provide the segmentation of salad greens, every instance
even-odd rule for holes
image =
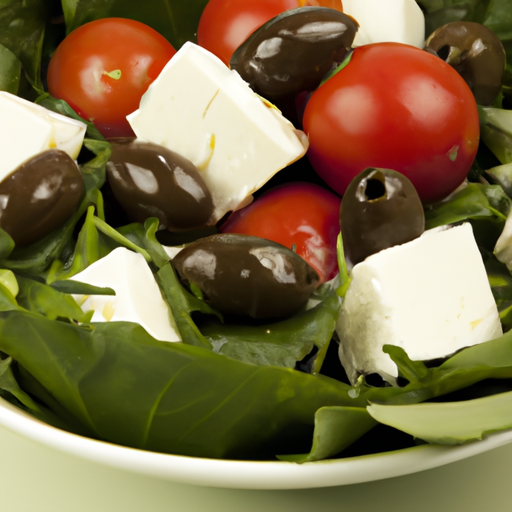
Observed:
[[[366,443],[384,451],[375,426],[385,424],[403,432],[408,444],[425,441],[450,444],[476,440],[492,431],[512,427],[512,275],[492,252],[512,207],[512,112],[496,107],[480,109],[483,143],[471,174],[473,182],[441,203],[429,206],[425,211],[427,227],[471,221],[506,333],[500,338],[464,350],[442,362],[427,364],[410,360],[401,348],[386,345],[385,350],[398,367],[402,387],[378,387],[362,379],[354,386],[347,384],[336,354],[335,324],[348,279],[340,241],[339,260],[342,276],[321,287],[304,310],[290,318],[268,324],[238,325],[225,322],[221,315],[182,286],[159,239],[157,219],[148,219],[145,224],[108,225],[103,189],[110,146],[90,123],[80,161],[87,193],[75,214],[56,230],[32,245],[17,248],[9,235],[0,229],[0,310],[0,396],[47,423],[72,432],[136,448],[202,457],[268,459],[304,462],[345,455],[347,448]],[[205,0],[148,0],[143,5],[133,0],[28,0],[0,0],[0,88],[36,100],[43,106],[72,117],[78,117],[66,103],[49,97],[44,91],[44,64],[66,32],[92,19],[108,16],[132,17],[155,27],[177,47],[193,38]],[[164,297],[171,307],[184,343],[166,343],[155,340],[140,326],[131,322],[90,324],[91,313],[83,313],[70,294],[114,294],[109,288],[97,288],[67,279],[121,245],[141,253],[152,269]],[[483,22],[498,34],[509,51],[502,98],[509,96],[512,84],[512,0],[418,0],[427,14],[427,32],[449,21],[464,19]]]

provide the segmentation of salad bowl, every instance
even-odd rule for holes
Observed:
[[[230,429],[233,423],[240,439],[250,439],[250,435],[244,434],[242,426],[250,423],[252,416],[242,397],[233,400],[227,413],[228,418],[221,425],[221,442],[217,442],[215,435],[210,443],[214,446],[203,447],[204,451],[194,452],[194,443],[202,437],[200,427],[189,445],[191,455],[175,455],[171,453],[189,453],[185,451],[173,451],[174,440],[163,450],[158,443],[169,424],[158,423],[164,415],[174,415],[173,404],[167,403],[159,410],[161,398],[174,383],[163,380],[147,391],[147,396],[155,401],[153,410],[146,404],[140,407],[146,415],[135,419],[142,427],[133,436],[123,425],[127,420],[112,417],[105,419],[111,412],[103,400],[103,386],[108,386],[114,397],[110,404],[116,406],[127,396],[126,389],[134,393],[130,396],[139,408],[146,398],[145,392],[139,392],[138,384],[147,376],[134,378],[132,387],[123,388],[124,381],[118,387],[115,371],[110,374],[109,363],[115,362],[118,373],[122,370],[112,348],[114,329],[104,329],[105,339],[99,341],[84,330],[78,334],[78,329],[74,330],[76,352],[73,356],[76,374],[72,376],[66,357],[59,360],[61,348],[66,346],[67,336],[73,330],[68,328],[71,323],[87,323],[81,312],[71,308],[68,304],[60,303],[54,307],[52,301],[58,295],[48,287],[37,297],[33,299],[29,292],[33,286],[37,296],[39,284],[30,284],[24,277],[20,276],[25,302],[36,311],[42,310],[52,319],[47,321],[33,315],[27,318],[27,325],[14,327],[22,313],[10,311],[13,301],[2,311],[8,319],[2,335],[2,349],[12,357],[14,374],[27,387],[28,395],[18,389],[7,379],[1,387],[3,391],[11,392],[16,398],[10,401],[0,398],[0,425],[33,440],[62,451],[103,464],[142,474],[185,483],[215,487],[250,489],[297,489],[335,486],[366,482],[400,476],[441,466],[502,446],[512,441],[512,431],[507,429],[510,425],[508,418],[499,423],[500,432],[482,431],[483,439],[476,441],[471,438],[460,438],[457,445],[425,444],[367,455],[338,457],[343,448],[334,443],[326,457],[318,457],[313,453],[311,458],[289,455],[288,460],[248,460],[242,451],[231,450]],[[332,406],[331,414],[337,413],[351,400],[330,400],[338,392],[352,398],[361,390],[344,388],[308,375],[293,376],[294,371],[282,371],[250,370],[232,361],[227,357],[215,372],[222,391],[228,393],[231,401],[231,384],[245,385],[245,380],[257,380],[257,385],[250,390],[258,389],[262,396],[268,388],[276,396],[271,396],[273,411],[268,412],[264,399],[258,398],[257,405],[263,408],[269,419],[273,420],[272,413],[279,410],[280,393],[282,382],[297,384],[297,388],[288,387],[292,395],[300,388],[299,398],[306,397],[308,411],[299,411],[300,407],[295,405],[289,408],[290,425],[300,425],[305,416],[311,427],[311,417],[326,403]],[[498,193],[496,188],[484,188],[474,182],[459,194],[447,208],[428,211],[427,220],[430,227],[476,219],[476,224],[489,220],[489,224],[495,231],[502,227],[511,203],[502,190]],[[138,349],[144,349],[144,355],[152,354],[154,364],[160,362],[159,353],[178,368],[177,374],[185,373],[185,378],[178,385],[178,397],[186,394],[188,381],[198,382],[199,371],[207,368],[209,363],[217,362],[222,358],[217,354],[211,354],[200,345],[203,340],[199,336],[195,347],[193,343],[183,349],[177,348],[177,354],[173,354],[171,349],[159,345],[135,328],[124,325],[124,332],[132,334],[135,341],[125,344],[123,356],[129,357],[130,369],[138,368]],[[448,385],[444,392],[454,392],[487,378],[510,379],[512,375],[512,361],[502,361],[498,352],[484,350],[482,356],[487,358],[486,365],[478,359],[478,348],[471,356],[458,358],[455,363],[449,363],[443,371],[462,374],[462,378],[454,377],[452,386]],[[162,255],[161,246],[155,243],[156,226],[149,223],[143,227],[139,227],[124,231],[123,244],[128,238],[132,244],[148,249],[145,253],[159,269],[160,280],[176,295],[180,293],[168,261]],[[102,219],[94,215],[94,206],[85,206],[65,228],[71,233],[81,216],[87,214],[84,240],[89,232],[95,234],[89,239],[88,250],[94,249],[99,254],[108,252],[122,237]],[[97,157],[88,164],[88,192],[97,210],[101,210],[99,187],[101,182],[101,173],[108,158],[108,147],[102,140],[89,140],[87,149]],[[438,396],[434,392],[437,382],[441,382],[444,374],[432,370],[432,379],[414,383],[414,373],[418,368],[402,354],[395,352],[394,357],[401,362],[403,368],[411,369],[412,382],[410,391],[424,393],[422,400]],[[91,13],[83,6],[88,2],[75,2],[80,7],[73,12],[70,2],[63,2],[66,18],[72,22],[69,27],[81,25]],[[36,269],[46,272],[42,265],[47,263],[39,259],[33,265],[30,250],[14,263],[13,269],[29,274]],[[65,404],[64,424],[75,416],[82,424],[68,431],[51,425],[60,425],[59,421],[54,421],[52,406],[58,410],[60,401]],[[187,419],[194,429],[210,420],[210,409],[216,411],[217,402],[222,402],[215,396],[207,405],[206,412],[198,420],[196,410]],[[55,318],[66,318],[71,321],[54,329],[49,327],[52,349],[45,352],[44,344],[38,345],[49,323],[58,324]],[[384,392],[369,390],[367,395],[361,396],[358,405],[364,412],[368,400],[386,398]],[[48,356],[44,363],[51,367],[54,362],[55,375],[48,377],[35,361],[38,355],[42,357]],[[72,274],[67,268],[52,266],[53,278],[64,280]],[[16,345],[16,340],[27,339],[32,332],[36,333],[31,341],[32,346],[21,354]],[[206,2],[202,0],[191,2],[190,12],[196,17]],[[319,381],[318,392],[327,398],[323,401],[314,397],[309,387],[315,380]],[[60,103],[55,103],[52,98],[42,97],[39,102],[49,107],[67,109]],[[233,368],[237,374],[232,380],[219,378],[224,373],[223,366]],[[167,35],[179,44],[192,36],[188,33]],[[336,308],[337,302],[325,299],[324,316],[329,316],[329,308]],[[125,14],[125,12],[107,11],[92,13],[93,17]],[[291,428],[281,416],[274,422],[278,424],[275,430]],[[489,275],[495,278],[494,282],[499,288],[503,276],[491,269]],[[10,379],[11,373],[10,362],[3,358],[2,369]],[[69,388],[61,393],[61,375],[69,378]],[[492,109],[481,113],[483,119],[487,116],[490,126],[494,122]],[[407,403],[406,398],[401,402],[398,393],[387,393],[397,403]],[[196,365],[191,371],[183,361],[187,358],[193,359]],[[207,384],[202,383],[202,391],[207,398],[211,399]],[[50,411],[40,412],[39,401],[49,406]],[[503,311],[509,306],[506,296],[500,305]],[[262,373],[273,379],[267,388]],[[113,238],[107,242],[99,236],[100,232]],[[191,308],[184,311],[189,319],[191,312],[201,310]],[[161,366],[156,371],[146,369],[146,375],[157,374]],[[113,439],[113,443],[99,440],[94,437]],[[365,434],[366,424],[360,423],[361,433]],[[54,403],[50,395],[55,392],[59,395]],[[16,408],[17,398],[25,408]],[[52,388],[49,394],[44,389],[48,383]],[[120,436],[111,435],[119,426]],[[425,9],[431,8],[429,1],[424,1]],[[9,254],[1,252],[3,259],[9,259]],[[512,325],[511,319],[507,316],[508,328]],[[236,425],[240,415],[242,427]],[[11,297],[7,294],[4,298],[8,303]],[[492,133],[487,138],[486,142],[494,138]],[[37,379],[45,383],[38,387]],[[47,423],[37,418],[49,418]],[[266,439],[262,433],[261,440],[262,445]],[[187,333],[192,332],[189,321]],[[216,426],[215,421],[210,424],[210,429]],[[134,448],[129,446],[141,446],[147,449]],[[30,408],[35,415],[26,413]],[[508,336],[508,344],[512,343],[512,338]],[[155,430],[151,431],[155,417]],[[507,290],[512,285],[506,281]],[[36,403],[32,400],[32,396],[37,397]],[[38,327],[42,330],[40,340]],[[420,369],[424,374],[430,370]],[[80,255],[78,246],[75,255]],[[452,4],[447,0],[446,8]],[[68,290],[64,293],[78,293]],[[110,343],[104,341],[110,336]],[[130,411],[126,417],[132,418]],[[339,417],[332,416],[337,422]],[[237,457],[231,458],[231,452]],[[176,439],[181,439],[178,432]],[[97,235],[96,242],[92,239]],[[42,347],[41,353],[36,352]],[[327,460],[314,460],[323,458]]]
[[[459,461],[500,447],[512,442],[512,429],[492,434],[482,440],[458,446],[424,445],[371,455],[299,464],[281,461],[236,461],[180,456],[144,451],[95,440],[60,430],[36,419],[0,398],[0,425],[20,435],[60,451],[108,466],[139,474],[181,483],[210,487],[237,489],[281,490],[331,487],[369,482],[411,474]]]

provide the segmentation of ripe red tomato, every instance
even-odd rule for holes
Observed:
[[[343,194],[350,181],[360,172],[368,167],[390,168],[400,172],[409,178],[416,188],[423,202],[430,202],[444,198],[463,182],[475,157],[479,140],[479,121],[476,103],[468,86],[456,71],[440,59],[422,50],[396,43],[380,43],[356,48],[349,64],[313,93],[306,107],[303,120],[304,130],[310,138],[309,159],[318,174],[338,193]]]
[[[226,233],[236,233],[256,236],[274,241],[291,249],[293,245],[297,253],[316,269],[323,282],[333,278],[338,271],[337,265],[336,244],[339,231],[339,214],[341,199],[330,191],[314,184],[298,182],[294,182],[278,186],[265,193],[248,206],[231,214],[225,223],[221,226],[220,231]]]
[[[81,117],[92,121],[105,137],[131,136],[133,133],[125,117],[138,108],[141,97],[176,51],[166,39],[150,27],[137,21],[120,18],[104,18],[86,24],[71,32],[57,48],[49,64],[47,80],[50,94],[60,99],[66,100]]]
[[[210,0],[206,6],[200,18],[197,35],[198,44],[215,54],[227,65],[233,53],[245,40],[252,32],[271,19],[284,11],[304,6],[321,6],[335,8],[341,11],[342,7],[341,0]]]

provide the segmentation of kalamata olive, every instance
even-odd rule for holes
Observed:
[[[333,9],[320,7],[302,7],[287,11],[271,20],[254,32],[234,53],[230,62],[230,67],[236,70],[255,92],[272,101],[282,98],[294,96],[303,91],[315,90],[324,76],[343,60],[350,49],[358,28],[357,22],[345,14]]]
[[[425,224],[423,207],[418,195],[412,183],[403,175],[393,170],[385,169],[368,168],[363,171],[351,181],[341,202],[340,215],[341,230],[346,259],[350,265],[355,265],[371,255],[389,247],[405,243],[418,237],[423,233]]]
[[[48,234],[70,217],[79,204],[84,192],[84,185],[81,173],[76,163],[68,154],[61,150],[53,149],[40,153],[26,161],[0,182],[0,225],[13,239],[17,245],[25,245],[36,241]]]
[[[178,154],[162,146],[152,143],[126,140],[126,142],[116,141],[112,147],[112,154],[107,166],[108,181],[115,197],[130,219],[142,223],[149,217],[158,217],[161,227],[177,232],[199,228],[205,226],[211,218],[213,210],[213,203],[211,195],[201,175],[192,162]]]
[[[184,248],[173,260],[174,265],[185,284],[192,283],[202,290],[206,301],[222,313],[227,314],[258,319],[286,317],[293,314],[303,307],[319,283],[319,276],[309,264],[294,252],[279,244],[262,238],[237,234],[217,234],[196,241]]]
[[[426,41],[425,46],[426,50],[437,55],[457,70],[467,83],[472,91],[478,104],[483,105],[491,105],[498,95],[501,89],[506,57],[504,48],[499,38],[488,28],[480,23],[464,21],[458,21],[449,23],[439,28],[430,35]]]

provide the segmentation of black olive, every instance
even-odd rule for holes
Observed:
[[[186,285],[192,283],[202,290],[206,301],[223,314],[262,319],[286,317],[292,315],[303,307],[319,283],[319,277],[315,270],[302,258],[286,247],[266,239],[238,234],[217,234],[196,241],[186,247],[174,258],[173,263],[179,275]]]
[[[272,101],[287,97],[292,97],[303,91],[311,91],[317,88],[324,76],[342,61],[350,49],[358,28],[357,22],[345,14],[333,9],[320,7],[303,7],[284,12],[271,20],[255,31],[234,53],[230,62],[230,67],[238,72],[255,92]]]
[[[207,225],[213,213],[213,199],[201,175],[192,162],[178,154],[162,146],[151,143],[126,140],[114,142],[110,160],[107,165],[107,175],[110,186],[115,197],[130,219],[137,222],[143,222],[149,217],[158,217],[160,226],[174,232],[196,229]]]
[[[81,173],[76,163],[68,154],[61,150],[54,149],[43,152],[29,159],[19,166],[0,183],[0,225],[13,239],[17,245],[25,245],[36,241],[48,234],[70,217],[79,204],[84,192],[84,185]]]
[[[340,220],[345,256],[349,265],[356,265],[367,257],[384,249],[411,241],[423,233],[425,221],[423,207],[418,195],[412,183],[403,175],[393,170],[385,169],[368,168],[363,171],[351,181],[342,199],[340,211]]]
[[[477,103],[481,105],[491,105],[497,97],[501,90],[506,58],[504,48],[499,38],[488,28],[480,23],[463,21],[449,23],[439,28],[430,35],[425,44],[426,50],[437,55],[453,67],[465,80],[474,94]]]

